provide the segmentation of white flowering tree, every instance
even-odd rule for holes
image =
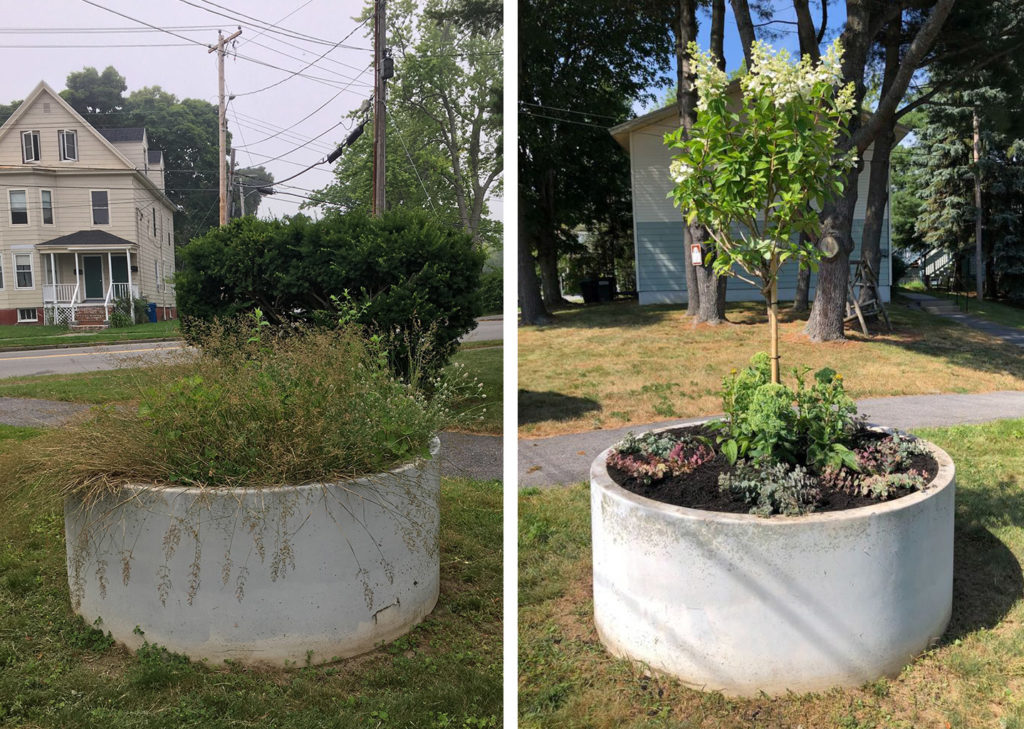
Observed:
[[[688,136],[682,128],[665,136],[666,144],[677,151],[669,169],[676,186],[671,194],[689,226],[696,221],[707,228],[716,248],[712,266],[717,273],[732,275],[758,287],[768,303],[772,381],[779,382],[777,278],[782,264],[791,259],[805,262],[813,271],[826,253],[817,246],[820,223],[818,213],[826,201],[843,193],[843,176],[856,160],[854,151],[840,152],[839,143],[853,108],[853,85],[839,86],[842,50],[837,40],[815,65],[808,56],[794,64],[786,50],[776,53],[769,45],[753,43],[750,68],[738,75],[739,97],[729,91],[732,85],[713,57],[691,43],[688,50],[696,73],[697,119]]]

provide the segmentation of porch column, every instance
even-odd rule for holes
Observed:
[[[132,303],[131,310],[133,324],[135,322],[135,315],[134,298],[132,286],[132,276],[131,263],[130,250],[126,248],[125,250],[126,256],[126,263],[128,279],[128,295],[129,299]]]
[[[113,280],[112,253],[108,250],[108,264],[109,286],[108,291],[111,297],[114,297]],[[107,295],[105,296],[104,306],[105,318],[108,322],[110,319],[110,306],[113,302],[112,298],[108,301]]]
[[[75,250],[75,258],[74,265],[76,284],[77,300],[76,304],[81,302],[81,284],[78,252]]]
[[[54,297],[56,302],[56,287],[59,283],[59,275],[56,267],[55,260],[55,254],[51,251],[50,256],[52,279],[52,283],[54,287],[55,296]]]

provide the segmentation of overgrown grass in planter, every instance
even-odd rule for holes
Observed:
[[[387,368],[386,354],[350,327],[335,330],[275,332],[256,323],[213,325],[202,335],[198,355],[184,355],[172,366],[149,369],[137,392],[125,394],[138,399],[138,407],[108,406],[95,409],[91,417],[67,428],[61,436],[16,457],[58,494],[104,492],[129,482],[212,487],[259,487],[333,480],[377,473],[428,454],[430,440],[437,432],[470,415],[454,413],[448,404],[479,386],[456,367],[425,383],[398,381]]]

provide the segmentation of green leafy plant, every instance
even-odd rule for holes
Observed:
[[[779,384],[777,281],[781,265],[792,258],[814,269],[826,253],[815,244],[821,227],[816,209],[843,191],[842,176],[855,162],[854,152],[835,153],[854,105],[853,85],[840,86],[842,49],[837,40],[815,65],[807,56],[794,65],[786,51],[777,52],[759,41],[751,46],[752,64],[737,77],[739,97],[714,58],[691,43],[688,49],[696,74],[697,118],[688,135],[682,128],[666,135],[665,143],[677,152],[669,169],[676,186],[670,194],[689,225],[697,222],[706,227],[715,245],[711,264],[719,275],[733,275],[759,288],[768,303],[771,344],[771,381]]]
[[[709,425],[720,432],[717,439],[720,451],[734,464],[742,458],[763,459],[793,463],[800,461],[817,472],[829,467],[845,466],[855,470],[859,468],[855,455],[849,448],[851,437],[858,427],[855,404],[845,392],[842,376],[827,367],[816,372],[810,385],[805,377],[809,370],[793,370],[796,390],[770,382],[769,356],[762,352],[752,356],[749,366],[740,371],[734,370],[723,380],[722,397],[726,419]]]
[[[740,461],[732,473],[722,473],[719,478],[719,489],[739,495],[751,505],[750,513],[765,517],[777,514],[793,516],[811,512],[820,494],[817,480],[803,466],[765,460],[753,461]]]

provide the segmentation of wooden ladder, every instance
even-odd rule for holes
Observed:
[[[866,317],[876,315],[883,319],[889,332],[892,333],[892,327],[883,303],[878,295],[877,286],[877,278],[873,275],[869,262],[865,260],[851,260],[856,266],[853,277],[848,283],[846,313],[844,320],[844,324],[852,323],[855,319],[859,321],[864,336],[870,336],[866,322]],[[866,287],[873,293],[873,297],[861,303],[859,299],[861,293]],[[874,281],[876,285],[872,286],[870,281]]]

